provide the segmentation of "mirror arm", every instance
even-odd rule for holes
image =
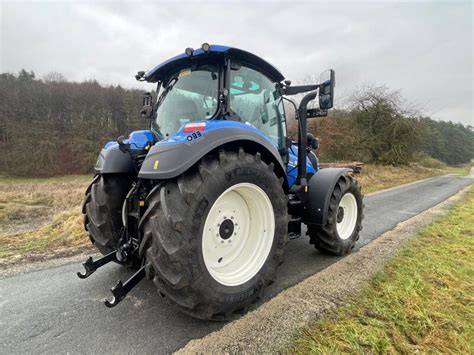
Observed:
[[[318,84],[316,85],[310,85],[296,86],[284,87],[283,90],[284,95],[294,95],[307,92],[310,91],[316,90],[321,86]]]
[[[306,170],[306,147],[305,145],[307,141],[307,106],[310,101],[316,98],[317,92],[315,91],[310,93],[303,97],[300,104],[298,111],[299,130],[298,131],[298,167],[297,184],[303,187],[307,185]]]

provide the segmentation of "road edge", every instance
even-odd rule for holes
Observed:
[[[429,177],[419,180],[417,180],[403,184],[394,186],[384,189],[364,194],[366,196],[371,196],[390,191],[400,188],[411,186],[429,180],[436,178],[442,177],[455,176],[463,178],[467,178],[474,177],[474,166],[472,167],[471,167],[470,171],[467,175],[451,174],[437,175]]]
[[[0,280],[11,277],[26,273],[39,271],[45,269],[54,268],[74,263],[84,262],[89,256],[96,257],[101,256],[92,246],[85,248],[77,253],[67,256],[63,256],[53,257],[46,260],[36,261],[27,263],[7,265],[9,266],[6,268],[0,269]],[[81,271],[79,264],[78,266],[78,271]]]
[[[267,302],[235,321],[225,325],[223,328],[200,339],[192,340],[175,353],[181,354],[196,353],[242,353],[283,352],[291,345],[294,335],[312,320],[325,317],[337,307],[346,303],[366,286],[374,274],[382,270],[386,262],[393,258],[423,228],[439,217],[448,213],[453,204],[459,200],[470,188],[471,184],[451,197],[435,206],[399,224],[393,229],[385,233],[356,252],[335,263],[318,273],[283,291]]]

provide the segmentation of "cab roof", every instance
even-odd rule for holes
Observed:
[[[284,80],[284,77],[278,69],[263,59],[249,52],[236,48],[220,45],[210,45],[209,51],[205,52],[200,48],[194,50],[193,55],[189,56],[185,53],[180,54],[173,57],[156,66],[152,69],[145,73],[144,77],[145,81],[150,82],[166,81],[172,75],[183,69],[188,68],[193,65],[196,61],[205,61],[207,58],[226,57],[239,62],[265,74],[269,79],[275,82],[280,82]]]

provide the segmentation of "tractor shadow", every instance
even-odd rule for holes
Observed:
[[[124,346],[124,349],[133,344],[134,352],[145,352],[169,353],[184,346],[190,340],[203,337],[212,332],[220,329],[228,323],[198,320],[182,313],[167,299],[160,296],[152,282],[144,279],[127,297],[115,307],[110,309],[103,304],[103,299],[111,297],[110,288],[120,280],[125,281],[132,275],[134,271],[113,263],[109,263],[85,280],[81,280],[75,276],[66,279],[52,270],[51,277],[54,284],[51,289],[58,291],[55,296],[41,301],[42,306],[51,308],[51,315],[42,313],[43,320],[51,317],[51,329],[67,327],[71,329],[58,339],[52,335],[40,341],[49,348],[61,347],[64,342],[70,344],[74,350],[76,343],[83,352],[107,351],[118,346]],[[322,270],[341,259],[341,258],[319,254],[308,242],[308,238],[304,237],[288,242],[285,261],[279,269],[276,281],[268,288],[265,297],[252,305],[250,311],[274,297],[283,290]],[[67,270],[72,274],[81,269],[81,264],[71,264]],[[88,343],[79,345],[78,339],[89,339]],[[64,318],[58,318],[57,314],[65,314]],[[242,315],[236,315],[234,319],[238,319]],[[46,288],[42,293],[49,293]]]
[[[168,300],[160,296],[152,282],[144,280],[118,305],[112,309],[107,309],[101,303],[97,310],[96,319],[103,316],[107,318],[109,324],[119,324],[126,321],[126,326],[119,330],[115,329],[115,336],[133,339],[135,343],[141,343],[148,348],[155,346],[166,352],[175,350],[183,346],[190,340],[202,337],[223,327],[228,322],[215,322],[195,319],[182,313]],[[251,311],[275,296],[283,290],[294,285],[308,277],[322,270],[340,259],[318,253],[308,242],[306,237],[291,241],[287,246],[285,263],[279,268],[277,279],[267,290],[265,297],[251,306]],[[106,270],[102,271],[97,279],[97,285],[89,285],[90,289],[100,289],[101,299],[112,295],[106,290],[113,285],[120,279],[124,281],[133,274],[133,270],[123,268],[118,265],[108,265]],[[160,335],[156,337],[143,339],[142,329],[156,330]],[[233,320],[238,319],[242,315],[236,315]]]

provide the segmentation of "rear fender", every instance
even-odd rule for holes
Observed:
[[[306,224],[310,224],[325,225],[327,222],[327,217],[330,199],[337,181],[343,176],[347,175],[348,173],[352,172],[352,169],[344,168],[328,168],[319,170],[316,174],[312,176],[308,183],[308,195],[305,203],[305,207],[302,218],[302,222]]]
[[[182,128],[176,135],[165,141],[160,141],[151,148],[140,170],[138,177],[145,179],[155,179],[160,180],[173,178],[179,176],[190,168],[202,158],[211,152],[220,149],[234,149],[240,146],[246,150],[253,153],[260,152],[262,159],[266,159],[274,163],[276,172],[286,180],[285,166],[277,149],[270,140],[259,131],[253,127],[239,122],[229,121],[207,121],[205,131],[189,133],[183,133]]]

